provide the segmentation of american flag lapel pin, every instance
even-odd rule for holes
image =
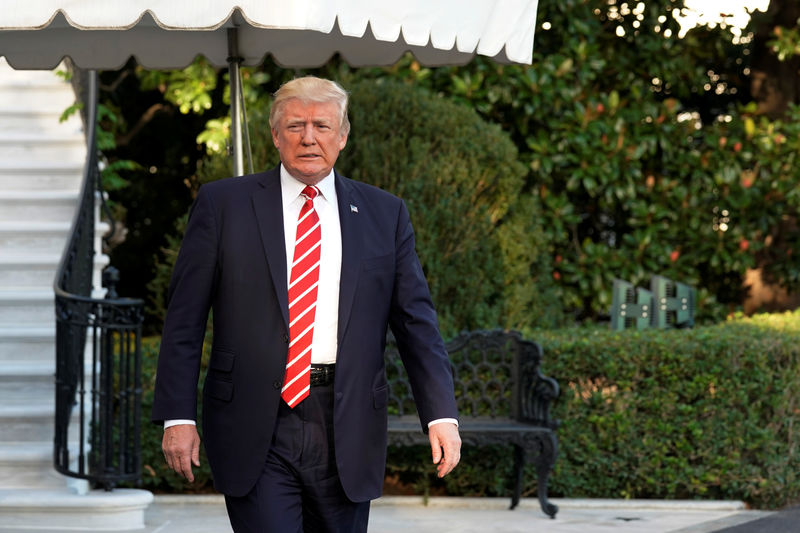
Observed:
[[[358,207],[352,204],[350,204],[350,209],[351,213],[358,213]]]

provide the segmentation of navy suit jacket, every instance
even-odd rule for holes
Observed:
[[[202,344],[209,309],[213,309],[213,346],[203,392],[202,436],[217,491],[237,497],[248,493],[261,473],[272,438],[288,350],[288,305],[287,272],[279,167],[263,173],[218,181],[202,186],[194,203],[171,281],[156,382],[152,418],[156,423],[168,419],[195,419]],[[341,228],[342,250],[334,415],[334,438],[338,470],[345,493],[353,502],[379,498],[385,471],[388,391],[383,356],[388,325],[392,328],[412,386],[423,432],[432,419],[457,417],[451,370],[424,275],[415,251],[414,235],[407,210],[401,199],[374,187],[335,174]]]

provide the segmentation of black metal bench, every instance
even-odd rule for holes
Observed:
[[[522,339],[519,333],[496,330],[463,333],[447,344],[454,375],[455,392],[459,410],[459,431],[464,445],[475,446],[511,444],[514,449],[514,486],[510,509],[514,509],[520,501],[524,465],[528,459],[536,464],[538,497],[543,512],[553,519],[559,508],[547,500],[547,481],[555,463],[558,447],[555,431],[559,422],[550,418],[550,403],[559,396],[559,383],[539,372],[542,353],[540,344]],[[411,387],[391,335],[386,350],[387,377],[389,382],[389,444],[397,446],[429,444],[427,436],[422,432],[414,404]]]

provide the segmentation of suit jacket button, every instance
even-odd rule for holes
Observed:
[[[287,334],[284,334],[283,336],[283,340],[286,344],[287,343],[289,342],[289,338]]]
[[[273,383],[273,387],[276,389],[281,389],[282,385],[281,381],[275,380]]]

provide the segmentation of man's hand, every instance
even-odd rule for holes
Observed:
[[[199,454],[200,438],[195,425],[187,424],[180,424],[165,429],[162,441],[162,449],[167,463],[170,468],[185,478],[190,482],[194,482],[194,476],[192,470],[192,465],[199,467],[200,465]]]
[[[442,478],[452,471],[458,463],[460,459],[461,440],[456,425],[448,422],[441,422],[433,425],[429,427],[429,438],[432,450],[432,455],[433,463],[437,465],[438,478]]]

